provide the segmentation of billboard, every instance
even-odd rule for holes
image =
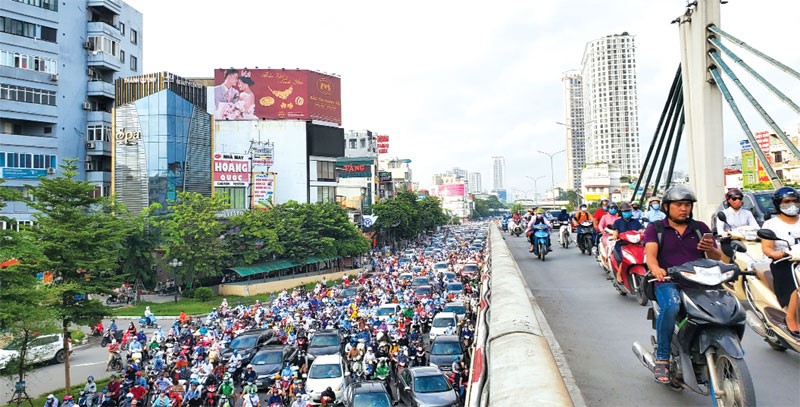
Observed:
[[[387,135],[378,135],[377,138],[377,143],[378,153],[380,154],[384,154],[388,153],[389,145],[389,136]]]
[[[758,132],[754,134],[756,142],[760,148],[763,152],[769,154],[770,152],[770,133],[766,131],[761,131],[763,132]]]
[[[265,208],[276,203],[275,198],[275,173],[257,173],[253,175],[253,208]]]
[[[248,120],[271,119],[317,120],[335,123],[341,125],[341,101],[340,78],[306,70],[264,69],[215,69],[214,87],[209,89],[208,105],[209,113],[213,114],[216,120]]]
[[[226,154],[214,153],[213,166],[213,182],[215,187],[245,187],[249,185],[250,171],[250,165],[249,160],[242,155]]]
[[[443,197],[464,197],[466,191],[465,184],[462,183],[458,184],[446,184],[438,185],[438,196]]]

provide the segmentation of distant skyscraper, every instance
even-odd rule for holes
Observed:
[[[565,112],[566,122],[564,123],[566,132],[566,145],[567,181],[572,189],[580,190],[581,186],[581,172],[586,161],[585,148],[585,140],[583,94],[583,88],[581,74],[579,71],[568,71],[563,76],[562,81],[564,85],[565,105]]]
[[[492,190],[495,191],[505,189],[505,160],[503,156],[492,157],[493,164],[492,167]]]
[[[469,192],[475,194],[482,192],[482,178],[481,173],[475,172],[469,172],[469,183],[468,181],[469,188]]]
[[[586,163],[605,162],[617,165],[621,171],[621,176],[636,177],[640,171],[640,158],[637,85],[634,37],[625,32],[618,35],[610,35],[587,43],[582,60],[582,78],[586,136]]]

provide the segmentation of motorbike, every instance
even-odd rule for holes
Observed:
[[[758,228],[747,226],[735,228],[731,228],[727,222],[727,218],[724,212],[721,211],[717,213],[717,218],[726,225],[726,231],[722,233],[721,240],[721,247],[726,253],[726,255],[733,257],[737,265],[743,270],[751,270],[753,262],[760,258],[766,259],[763,255],[760,242],[758,241],[757,232]],[[744,286],[746,279],[741,279],[723,284],[729,290],[741,301],[748,301]],[[747,250],[746,256],[733,256],[733,251],[730,247],[729,243],[733,241],[737,241],[744,245]]]
[[[115,351],[113,355],[111,360],[108,365],[111,370],[114,371],[120,372],[124,369],[124,365],[119,351]]]
[[[790,349],[800,353],[800,339],[790,333],[785,323],[786,311],[780,306],[774,293],[771,264],[769,260],[752,262],[754,275],[741,279],[747,301],[751,308],[746,313],[746,320],[751,329],[763,338],[772,349],[779,351]],[[796,285],[800,279],[800,245],[794,244],[789,252],[789,256],[777,261],[782,262],[786,261],[792,263],[792,275]],[[762,229],[757,232],[761,240],[779,240],[773,231],[766,229]]]
[[[745,311],[735,296],[723,288],[722,284],[740,277],[744,273],[738,266],[708,259],[700,259],[669,268],[666,275],[669,280],[684,287],[680,292],[681,306],[675,322],[671,344],[669,365],[670,387],[677,389],[688,389],[702,395],[710,396],[715,406],[745,406],[756,405],[754,385],[745,361],[741,341],[745,327]],[[644,285],[646,296],[652,301],[647,316],[655,330],[660,308],[655,299],[652,275],[648,273],[648,284]],[[641,363],[653,373],[655,367],[655,358],[653,353],[638,342],[634,342],[632,350]],[[657,348],[656,338],[651,336],[652,347]]]
[[[92,336],[103,336],[105,329],[103,324],[102,321],[96,324],[92,329]]]
[[[614,286],[620,295],[625,295],[630,294],[635,296],[638,303],[643,306],[649,302],[642,289],[647,271],[647,267],[645,261],[645,249],[643,244],[644,232],[640,231],[626,231],[618,235],[619,239],[627,243],[621,247],[622,259],[622,273],[621,273],[623,284],[619,285],[614,278]],[[620,267],[616,259],[612,254],[611,264],[615,271]]]
[[[545,261],[545,259],[547,252],[547,245],[549,237],[549,233],[547,230],[547,225],[543,224],[538,224],[533,226],[534,231],[533,232],[531,239],[533,246],[533,252],[541,261]]]
[[[506,232],[509,230],[508,227],[509,220],[507,219],[503,219],[501,223],[502,231]]]
[[[560,226],[559,233],[559,242],[563,248],[568,248],[571,243],[571,238],[570,227],[568,223],[565,223]]]
[[[509,228],[511,234],[517,237],[519,237],[523,232],[522,226],[517,221],[516,223],[513,219],[508,222],[508,230]]]
[[[113,337],[118,343],[122,343],[123,335],[123,331],[117,330],[113,332],[109,330],[104,332],[100,344],[101,347],[106,347],[111,341]]]
[[[106,304],[108,305],[129,304],[132,300],[128,295],[124,294],[111,294],[110,296],[106,298]]]
[[[580,249],[582,254],[585,253],[591,255],[592,251],[593,243],[593,223],[590,221],[585,221],[580,223],[577,229],[577,238],[576,238],[578,246]]]
[[[216,393],[218,387],[214,384],[205,386],[204,406],[209,407],[216,407],[218,403],[218,396]]]
[[[155,316],[145,317],[147,316],[142,316],[139,320],[139,324],[141,329],[149,328],[150,329],[157,329],[158,327]]]
[[[388,390],[390,370],[389,369],[388,358],[384,357],[379,357],[377,363],[374,374],[374,379],[384,382]]]
[[[597,261],[600,263],[600,266],[606,274],[607,279],[612,279],[615,274],[614,270],[612,268],[611,260],[614,256],[613,252],[615,246],[616,240],[612,238],[610,234],[613,231],[610,229],[606,229],[604,234],[600,239],[600,243],[598,249]]]

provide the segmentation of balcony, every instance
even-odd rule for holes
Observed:
[[[104,124],[110,127],[112,118],[111,117],[111,113],[102,111],[89,111],[87,114],[87,125],[97,125]]]
[[[92,7],[98,9],[104,9],[113,14],[117,15],[121,14],[122,8],[120,0],[88,0],[87,6]]]
[[[111,171],[86,170],[86,181],[93,183],[111,183]]]
[[[118,42],[121,42],[122,36],[118,28],[113,25],[109,22],[101,21],[92,21],[87,23],[87,32],[88,36],[106,36],[115,40]]]
[[[111,142],[101,141],[89,141],[85,144],[87,156],[111,156]]]
[[[115,95],[115,88],[114,84],[103,81],[92,81],[88,82],[87,96],[92,97],[104,97],[114,99]]]
[[[90,51],[87,59],[87,63],[90,68],[96,68],[108,70],[111,70],[115,72],[119,72],[122,68],[122,64],[118,57],[101,51]]]

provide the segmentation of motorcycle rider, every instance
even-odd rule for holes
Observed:
[[[595,247],[597,247],[599,240],[602,235],[602,229],[599,229],[599,223],[603,216],[607,214],[607,210],[609,202],[609,199],[602,199],[599,206],[592,215],[593,224],[594,228],[593,234]]]
[[[46,401],[44,405],[44,407],[59,407],[59,401],[53,394],[49,394],[46,399]]]
[[[106,371],[109,371],[111,367],[111,363],[114,358],[118,353],[120,349],[120,346],[115,339],[112,338],[112,339],[108,346],[108,360],[106,368]]]
[[[644,237],[647,267],[657,280],[654,289],[656,300],[661,310],[656,320],[657,347],[654,377],[657,382],[667,385],[670,381],[669,367],[670,347],[676,316],[680,309],[681,301],[678,285],[665,280],[668,268],[705,257],[715,260],[729,261],[712,239],[701,236],[710,236],[711,230],[704,222],[692,220],[692,210],[697,198],[688,186],[678,185],[667,190],[662,201],[662,209],[667,216],[657,229],[656,223],[649,223]]]
[[[331,387],[327,387],[321,394],[321,398],[328,397],[330,398],[331,402],[332,405],[336,400],[336,396]]]
[[[548,232],[547,241],[547,251],[552,252],[549,234],[551,230],[551,225],[549,221],[544,217],[544,210],[540,208],[537,209],[534,217],[532,217],[525,232],[526,236],[528,236],[531,243],[530,247],[529,252],[533,252],[535,243],[534,230],[535,225],[542,224],[546,225],[546,229],[544,229]]]
[[[798,297],[797,288],[792,273],[792,263],[787,261],[775,262],[788,255],[789,246],[785,242],[761,239],[762,252],[773,260],[771,267],[774,283],[774,291],[780,305],[786,308],[786,326],[793,335],[800,338],[800,327],[797,320]],[[800,245],[800,194],[793,187],[781,187],[773,193],[772,200],[778,214],[763,223],[763,228],[772,230],[779,238],[787,241],[792,245]]]
[[[751,211],[742,208],[743,204],[743,192],[737,188],[732,188],[725,195],[727,207],[723,211],[726,217],[727,225],[719,219],[716,220],[716,231],[720,234],[742,226],[750,226],[759,229],[759,225]]]
[[[663,220],[667,216],[661,211],[660,198],[653,196],[648,201],[649,208],[643,214],[643,218],[646,218],[649,223]]]
[[[631,205],[633,210],[632,211],[632,219],[641,220],[643,212],[639,209],[639,203],[637,202],[632,202]]]
[[[87,382],[84,388],[84,394],[86,397],[86,407],[92,407],[94,404],[97,391],[97,386],[94,381],[94,377],[90,375],[87,379]]]
[[[615,221],[611,228],[613,229],[612,238],[616,240],[614,252],[614,255],[618,265],[616,272],[616,280],[619,285],[623,284],[621,277],[622,269],[622,258],[621,247],[628,243],[618,238],[620,232],[621,233],[633,230],[641,230],[644,228],[638,220],[633,218],[633,206],[625,201],[619,205],[619,209],[621,212],[621,218]]]
[[[568,210],[564,207],[559,208],[561,209],[559,214],[557,218],[562,228],[566,227],[569,228],[568,224],[570,220],[570,216],[567,211]],[[561,234],[559,230],[559,244],[564,244],[561,240]]]

